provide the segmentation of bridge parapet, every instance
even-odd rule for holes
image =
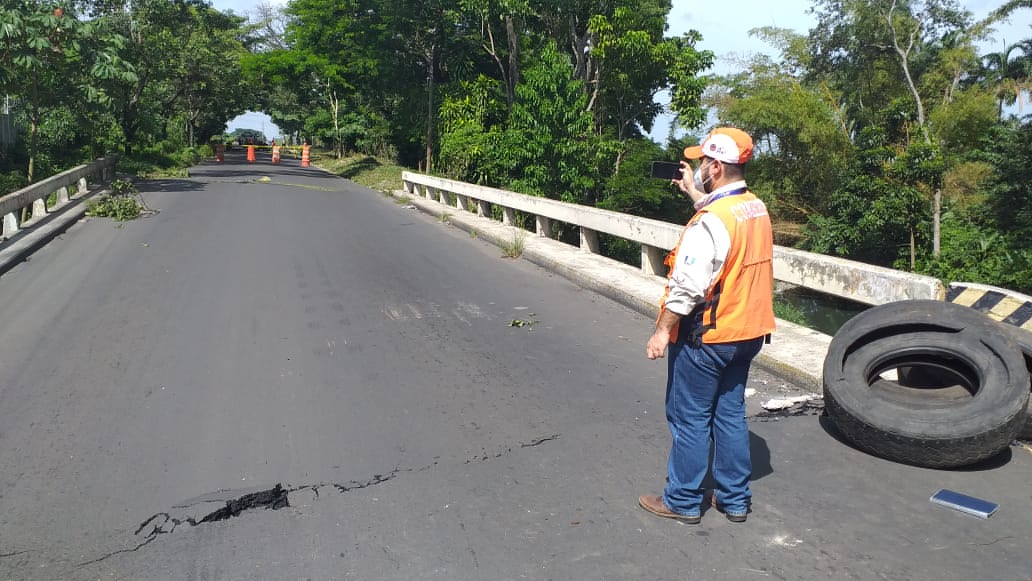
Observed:
[[[402,177],[406,193],[432,200],[463,210],[475,211],[480,217],[491,216],[491,205],[501,206],[504,224],[513,225],[516,210],[534,216],[537,236],[551,237],[551,221],[563,222],[580,228],[580,248],[583,252],[598,254],[598,232],[604,233],[641,244],[641,272],[646,275],[665,276],[664,257],[678,242],[683,225],[650,219],[431,176],[405,171]],[[775,276],[777,280],[866,304],[875,305],[907,299],[929,299],[942,300],[945,296],[944,287],[939,279],[776,245],[774,260]]]
[[[0,274],[5,273],[65,230],[85,214],[83,200],[92,193],[89,189],[91,181],[104,183],[114,178],[118,155],[111,155],[91,163],[68,170],[0,198],[0,214],[3,218],[0,234]],[[22,220],[22,215],[28,213],[32,216],[28,220]]]
[[[79,166],[48,178],[0,198],[0,216],[3,216],[3,226],[0,232],[0,239],[8,239],[24,228],[30,227],[50,213],[55,211],[86,194],[88,190],[88,180],[107,181],[114,177],[118,155],[111,155],[88,164]],[[25,208],[31,208],[31,217],[23,222],[20,215]],[[56,193],[55,203],[48,207],[47,200]],[[69,193],[69,186],[75,186],[74,195]]]

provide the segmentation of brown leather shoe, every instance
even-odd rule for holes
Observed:
[[[724,513],[727,520],[733,523],[743,523],[747,521],[747,514],[749,510],[743,513],[727,512],[721,507],[715,495],[711,499],[712,506],[717,510]]]
[[[639,506],[645,510],[653,514],[661,517],[675,519],[687,524],[699,524],[701,521],[701,515],[691,516],[681,515],[670,510],[665,504],[660,496],[650,495],[641,495],[638,500]]]

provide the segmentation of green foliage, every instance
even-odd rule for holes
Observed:
[[[519,258],[523,253],[525,249],[526,240],[528,233],[521,228],[517,228],[513,233],[510,239],[501,241],[500,246],[503,256],[507,258]]]
[[[972,217],[953,212],[943,214],[943,248],[939,258],[925,257],[918,263],[918,271],[945,281],[961,281],[994,285],[1032,295],[1032,248],[1028,247],[1027,239],[1015,234],[986,229],[975,222]]]
[[[587,98],[579,81],[569,79],[569,60],[552,45],[542,51],[539,62],[526,71],[523,83],[517,87],[516,98],[505,130],[500,133],[494,146],[484,152],[484,165],[489,181],[526,194],[554,198],[573,203],[592,205],[598,197],[602,176],[601,163],[611,152],[615,144],[593,134],[593,119],[586,106]]]
[[[628,140],[625,144],[625,150],[620,157],[619,169],[607,179],[604,185],[603,196],[596,206],[601,208],[639,216],[670,221],[681,224],[686,223],[690,216],[691,208],[687,198],[674,186],[668,181],[650,177],[652,161],[671,161],[672,155],[652,141]],[[675,152],[683,149],[673,148]]]
[[[16,191],[28,185],[28,183],[23,173],[15,171],[0,174],[0,196]]]
[[[461,82],[455,94],[445,97],[440,109],[441,127],[441,137],[439,171],[450,178],[473,183],[496,183],[500,176],[490,176],[486,170],[486,160],[497,154],[491,150],[498,146],[500,129],[504,123],[506,113],[505,96],[501,83],[481,74],[475,81]]]
[[[750,133],[756,142],[771,144],[770,150],[749,164],[748,176],[756,191],[767,200],[772,211],[784,218],[803,220],[812,213],[826,212],[828,200],[827,192],[835,188],[854,153],[846,120],[831,95],[826,91],[810,89],[790,74],[785,65],[775,65],[763,56],[753,60],[745,72],[719,80],[720,91],[715,91],[713,97],[721,119]]]
[[[929,148],[915,145],[908,155],[896,156],[891,148],[886,146],[884,133],[871,128],[861,133],[857,159],[843,176],[840,186],[828,194],[826,214],[810,214],[804,247],[815,252],[847,257],[890,267],[899,259],[907,257],[912,239],[922,221],[926,219],[927,206],[921,193],[908,179],[935,178],[938,166],[933,151]]]
[[[987,212],[992,219],[990,226],[1018,240],[1023,240],[1026,247],[1032,247],[1032,119],[1028,119],[1020,126],[1013,125],[1000,127],[989,136],[987,159],[997,170],[996,175],[992,177],[988,186],[991,197],[987,205]]]
[[[773,303],[774,313],[776,318],[800,325],[807,325],[808,321],[802,310],[790,303],[782,299],[776,295]]]
[[[118,196],[127,196],[138,191],[134,183],[130,181],[121,179],[117,179],[112,181],[109,187],[112,191],[113,195]]]
[[[107,22],[81,19],[70,10],[66,12],[55,8],[52,3],[29,0],[11,0],[0,9],[0,90],[21,100],[28,127],[28,162],[27,175],[30,182],[36,179],[36,157],[40,152],[40,133],[54,141],[66,141],[83,119],[99,111],[110,111],[111,97],[104,87],[104,83],[111,80],[135,82],[138,78],[131,65],[119,57],[117,52],[126,40],[106,27]],[[44,141],[45,152],[59,149]],[[50,126],[40,128],[47,121]]]
[[[121,222],[136,219],[141,214],[142,206],[134,197],[126,195],[101,195],[86,201],[86,216],[109,217]]]
[[[127,156],[121,158],[118,163],[119,171],[146,178],[167,177],[185,177],[186,169],[194,165],[203,158],[212,156],[211,146],[207,145],[196,148],[183,147],[177,148],[173,143],[161,142]]]

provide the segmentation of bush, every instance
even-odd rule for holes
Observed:
[[[89,216],[113,218],[117,221],[125,221],[137,218],[143,209],[142,205],[135,199],[134,195],[138,190],[132,182],[127,180],[117,179],[110,183],[111,194],[99,196],[86,202],[86,214]]]
[[[138,218],[143,208],[132,196],[108,195],[102,195],[86,202],[86,215],[97,217],[110,217],[117,221],[126,221]]]
[[[27,180],[22,172],[18,171],[12,171],[7,173],[0,173],[0,195],[5,195],[21,189],[27,185]]]
[[[131,181],[121,179],[117,179],[111,182],[110,187],[114,195],[121,196],[127,196],[138,191],[135,186]]]

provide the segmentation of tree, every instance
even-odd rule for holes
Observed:
[[[927,214],[920,190],[906,183],[906,172],[919,168],[930,159],[934,164],[935,156],[928,156],[923,160],[917,159],[924,151],[919,149],[908,156],[900,156],[884,131],[871,127],[862,131],[858,137],[857,154],[848,168],[840,185],[828,193],[828,207],[825,213],[809,215],[808,234],[804,247],[814,252],[842,256],[885,266],[895,266],[909,251],[911,264],[919,227]]]
[[[461,9],[474,18],[473,23],[478,25],[479,33],[474,33],[474,37],[479,37],[480,46],[497,67],[500,79],[504,86],[508,107],[512,107],[515,100],[515,88],[521,81],[521,68],[520,57],[521,51],[520,32],[525,30],[525,21],[532,13],[528,0],[460,0],[459,5]]]
[[[500,181],[514,190],[531,195],[556,198],[568,202],[591,205],[597,201],[600,182],[607,176],[600,171],[601,162],[615,154],[612,144],[594,136],[592,115],[586,108],[587,96],[580,81],[570,78],[570,60],[553,45],[549,45],[540,53],[538,63],[525,71],[524,80],[517,88],[516,101],[509,116],[507,129],[500,134],[498,143],[485,155],[485,165],[490,175],[501,176]]]
[[[783,30],[759,29],[750,32],[773,41],[785,51],[782,62],[775,62],[763,55],[753,57],[742,72],[715,80],[707,97],[707,102],[715,104],[720,122],[734,125],[751,133],[761,153],[749,166],[750,181],[759,193],[764,196],[780,221],[805,222],[811,214],[827,212],[829,205],[829,193],[835,189],[855,153],[852,142],[852,125],[836,95],[826,85],[808,86],[798,64],[803,58],[798,51],[798,45],[805,38]]]
[[[101,22],[79,20],[74,14],[35,0],[13,0],[0,10],[0,84],[6,92],[20,95],[25,101],[29,127],[29,157],[27,176],[30,182],[34,180],[39,131],[45,111],[62,107],[83,112],[82,104],[104,107],[110,104],[110,96],[97,87],[105,80],[131,81],[136,78],[133,68],[118,56],[117,51],[124,43],[124,38],[107,30]]]
[[[183,129],[183,144],[195,142],[194,134],[200,130],[202,140],[221,131],[226,119],[245,110],[251,99],[249,92],[243,89],[238,71],[243,45],[241,41],[243,18],[215,11],[203,0],[107,0],[93,3],[93,12],[96,20],[105,22],[129,40],[120,50],[121,59],[134,63],[137,74],[133,79],[116,79],[106,84],[106,91],[112,95],[123,134],[125,152],[130,155],[137,148],[166,137],[167,130],[176,118]]]
[[[996,15],[976,24],[953,0],[878,0],[873,2],[820,0],[817,9],[819,23],[810,36],[813,47],[813,67],[811,79],[828,78],[833,90],[844,97],[848,114],[858,122],[858,129],[874,124],[888,128],[900,151],[911,149],[916,140],[923,141],[925,153],[944,156],[944,160],[925,166],[937,168],[937,172],[911,172],[911,177],[920,175],[921,182],[912,184],[931,197],[932,214],[930,240],[933,257],[941,252],[940,220],[943,209],[943,184],[952,164],[964,154],[964,144],[948,140],[954,126],[975,123],[959,117],[965,113],[983,119],[983,110],[971,107],[954,107],[956,97],[962,92],[964,79],[979,66],[973,42],[984,36]],[[968,94],[968,104],[978,102]]]

